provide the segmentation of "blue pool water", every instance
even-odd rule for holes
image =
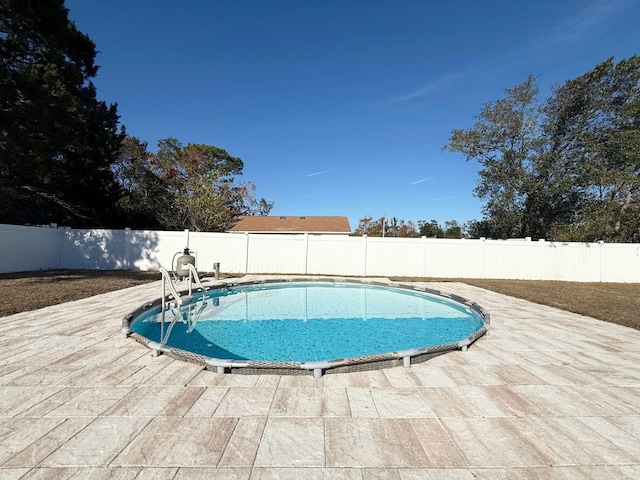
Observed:
[[[159,306],[149,310],[132,322],[131,330],[153,341],[213,358],[283,362],[302,362],[341,359],[444,344],[464,340],[483,326],[483,319],[478,313],[464,305],[430,294],[405,289],[389,288],[364,284],[309,283],[305,282],[239,286],[210,292],[203,298],[180,309],[167,310],[163,315]]]

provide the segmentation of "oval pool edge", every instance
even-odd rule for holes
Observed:
[[[209,357],[154,342],[132,331],[130,327],[133,320],[148,309],[162,303],[161,297],[142,305],[124,317],[122,321],[122,332],[127,338],[131,338],[150,349],[154,357],[163,354],[175,359],[201,365],[209,370],[215,369],[219,374],[230,373],[291,375],[312,373],[316,379],[327,373],[344,373],[358,371],[375,370],[402,365],[407,368],[414,364],[423,362],[435,357],[454,350],[466,350],[474,342],[490,331],[490,313],[475,302],[455,294],[433,289],[410,283],[339,277],[299,277],[291,278],[283,277],[254,280],[240,280],[229,282],[222,282],[210,285],[208,291],[225,288],[248,285],[257,285],[273,283],[308,282],[324,282],[334,284],[362,284],[415,291],[437,296],[462,305],[475,311],[483,320],[483,326],[467,338],[456,342],[428,347],[423,347],[364,356],[313,362],[281,362],[221,359]],[[178,292],[181,296],[188,293],[187,289]]]

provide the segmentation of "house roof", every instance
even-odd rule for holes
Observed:
[[[227,231],[232,232],[273,233],[333,233],[350,234],[351,230],[347,217],[341,216],[240,216],[237,223]]]

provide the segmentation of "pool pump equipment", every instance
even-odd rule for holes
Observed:
[[[175,274],[180,277],[186,277],[190,274],[187,266],[189,263],[195,267],[195,256],[191,255],[188,247],[185,248],[182,255],[177,258],[175,265]]]

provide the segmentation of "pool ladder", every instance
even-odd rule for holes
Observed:
[[[185,267],[189,270],[189,274],[187,278],[188,292],[186,296],[181,295],[176,289],[169,272],[163,268],[158,269],[162,276],[162,298],[161,310],[162,314],[161,325],[163,328],[166,322],[165,317],[167,310],[171,310],[174,316],[165,332],[161,330],[161,335],[160,342],[150,342],[148,346],[152,350],[153,356],[158,356],[164,348],[172,330],[177,321],[183,319],[189,323],[188,332],[192,332],[206,304],[206,293],[210,288],[203,285],[199,277],[195,268],[192,264],[186,264]],[[192,315],[191,304],[202,299],[202,304],[192,317]],[[189,315],[185,316],[181,309],[185,305],[189,306]],[[193,290],[194,282],[203,296],[196,295]],[[171,295],[167,295],[167,286]]]

